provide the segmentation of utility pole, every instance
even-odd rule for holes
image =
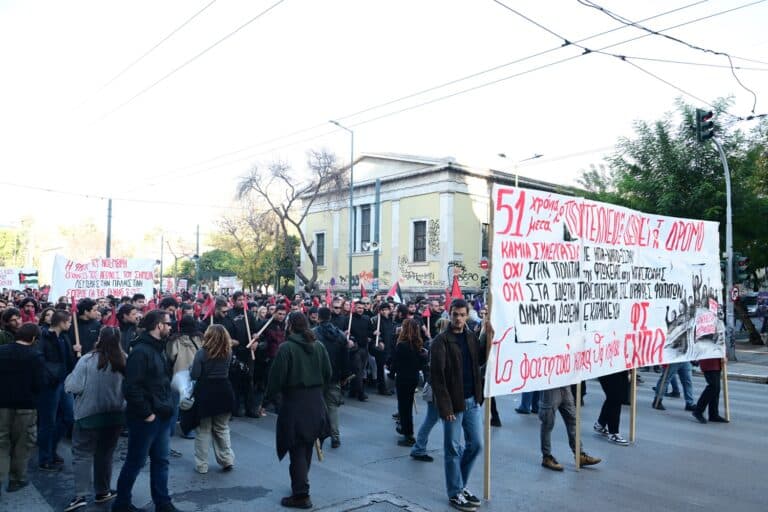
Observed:
[[[717,149],[724,169],[726,189],[726,245],[725,249],[727,261],[726,268],[726,286],[727,290],[725,294],[726,299],[726,324],[727,352],[728,360],[732,361],[736,361],[735,344],[735,333],[734,306],[733,302],[730,298],[730,293],[734,286],[733,279],[733,266],[734,260],[733,249],[732,216],[732,203],[731,178],[728,163],[720,141],[716,137],[711,138]]]
[[[375,181],[375,202],[374,225],[374,237],[373,237],[375,246],[373,252],[373,276],[377,284],[377,290],[378,292],[379,266],[379,256],[380,242],[379,237],[380,215],[380,210],[381,204],[380,197],[381,181],[378,177]]]
[[[355,229],[353,200],[354,192],[354,131],[342,125],[336,121],[330,120],[329,122],[350,133],[350,180],[349,203],[349,231],[348,236],[349,240],[348,249],[348,290],[349,298],[352,299],[352,267],[354,247],[354,233]]]
[[[111,240],[112,218],[112,200],[110,197],[108,200],[108,208],[107,227],[106,250],[106,258],[111,258]]]
[[[161,234],[161,249],[160,266],[159,287],[159,291],[162,295],[163,281],[163,267],[164,245],[164,235]]]
[[[198,223],[196,230],[196,250],[194,259],[195,261],[195,283],[198,289],[200,288],[199,268],[200,254],[200,227]]]

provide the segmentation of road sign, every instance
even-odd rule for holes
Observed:
[[[739,288],[735,286],[731,289],[730,293],[730,297],[732,302],[736,302],[739,298]]]
[[[480,261],[479,265],[481,269],[486,270],[489,268],[489,262],[487,258],[482,258]]]

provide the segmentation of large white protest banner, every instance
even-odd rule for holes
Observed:
[[[95,258],[83,261],[77,261],[71,260],[61,255],[56,255],[53,267],[51,289],[48,296],[54,300],[61,296],[74,297],[78,299],[87,297],[92,298],[104,297],[111,295],[118,297],[141,293],[148,297],[152,297],[153,291],[154,269],[155,260],[147,259],[105,258]]]
[[[492,296],[491,323],[495,331],[487,367],[485,393],[490,396],[553,388],[632,368],[724,356],[724,333],[718,223],[653,215],[572,196],[495,185],[493,189],[494,216],[491,278],[490,283]]]

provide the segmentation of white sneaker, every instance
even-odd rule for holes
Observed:
[[[626,446],[630,443],[629,442],[619,434],[615,433],[616,434],[609,434],[608,436],[608,440],[613,443],[622,446]]]
[[[597,421],[593,426],[594,431],[599,434],[604,436],[608,436],[609,434],[607,427],[600,425]]]

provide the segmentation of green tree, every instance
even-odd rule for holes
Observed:
[[[715,221],[720,223],[721,246],[725,247],[726,203],[725,177],[718,153],[713,144],[697,142],[693,127],[695,122],[695,107],[678,101],[677,110],[654,122],[638,121],[634,124],[635,134],[634,138],[621,138],[617,144],[616,152],[606,159],[607,166],[592,167],[582,173],[579,183],[586,189],[590,198],[622,205],[649,213]],[[754,288],[758,286],[758,271],[768,266],[768,188],[766,157],[766,122],[746,134],[731,124],[723,123],[730,118],[725,112],[728,102],[720,99],[716,104],[716,133],[723,146],[731,170],[734,250],[749,256]],[[750,336],[760,338],[755,332]]]

